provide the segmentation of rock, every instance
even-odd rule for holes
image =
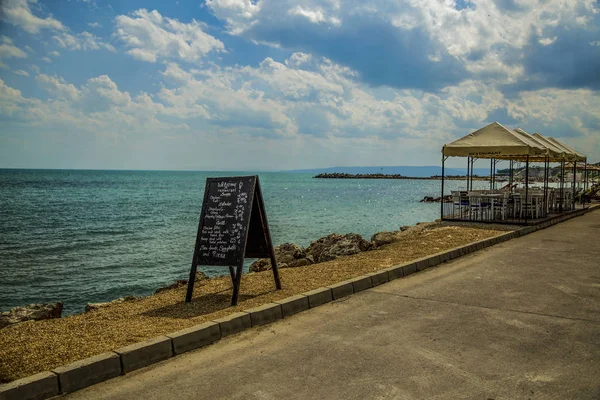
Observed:
[[[252,272],[258,272],[265,271],[271,269],[271,263],[270,259],[264,258],[263,258],[253,262],[250,266],[249,271]],[[281,265],[278,265],[279,268],[281,268]]]
[[[23,307],[16,307],[7,312],[0,313],[0,329],[13,324],[28,321],[35,321],[49,319],[60,318],[62,313],[63,305],[62,301],[57,303],[39,304],[33,304]]]
[[[107,307],[113,305],[122,303],[132,301],[139,299],[139,297],[135,296],[126,296],[110,301],[111,302],[92,303],[88,303],[85,308],[85,312],[88,312],[96,310]]]
[[[183,280],[178,280],[171,284],[167,286],[158,288],[154,293],[155,294],[161,293],[161,292],[165,291],[179,288],[183,286],[187,285],[188,281],[187,279],[181,279]],[[195,280],[196,282],[204,280],[208,280],[209,278],[207,275],[200,271],[197,271]]]
[[[377,247],[397,241],[402,234],[402,230],[398,231],[394,231],[390,232],[386,231],[382,232],[378,232],[371,237],[371,241],[375,247]]]
[[[436,197],[426,196],[419,202],[433,202],[438,203],[442,201],[442,197]],[[452,197],[451,195],[447,195],[443,197],[443,202],[453,202]]]
[[[293,268],[312,264],[314,260],[308,258],[304,249],[296,244],[290,243],[285,243],[275,247],[274,250],[275,258],[277,262],[278,268]],[[251,264],[250,269],[251,272],[258,272],[272,269],[270,259],[266,258],[258,260]]]
[[[350,233],[345,235],[337,234],[331,234],[312,242],[306,250],[306,253],[314,258],[315,262],[322,262],[332,260],[340,256],[356,254],[362,251],[366,251],[372,248],[371,242],[365,240],[358,234]]]

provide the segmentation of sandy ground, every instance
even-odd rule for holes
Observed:
[[[174,289],[133,301],[115,305],[87,313],[58,319],[21,323],[0,330],[0,382],[7,382],[157,336],[170,333],[236,312],[365,274],[472,242],[498,235],[511,228],[506,226],[454,226],[448,223],[411,231],[395,242],[375,250],[304,267],[280,269],[283,290],[276,292],[271,271],[243,275],[240,292],[240,301],[236,307],[230,307],[231,287],[230,276],[196,282],[193,301],[187,305],[184,301],[186,287]]]

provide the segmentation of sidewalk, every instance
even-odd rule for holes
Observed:
[[[445,264],[354,295],[267,326],[226,338],[213,345],[68,395],[65,399],[269,399],[329,398],[334,399],[600,399],[600,211],[596,211],[543,230],[490,248]]]

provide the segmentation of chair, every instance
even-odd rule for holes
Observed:
[[[468,211],[469,205],[469,200],[467,196],[467,192],[457,191],[452,191],[453,211],[453,217],[457,215],[456,210],[458,207],[458,216],[461,218],[466,211]]]
[[[491,209],[491,205],[488,199],[484,197],[479,193],[469,192],[468,199],[469,197],[469,219],[473,220],[473,219],[477,220],[479,215],[479,220],[484,220],[484,214],[488,215]],[[474,214],[475,218],[472,218]]]

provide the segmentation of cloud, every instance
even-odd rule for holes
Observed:
[[[0,19],[6,22],[19,27],[30,33],[37,33],[44,29],[61,31],[65,29],[62,23],[50,16],[43,18],[33,15],[30,4],[37,4],[37,0],[3,0],[0,4]]]
[[[5,67],[3,60],[9,58],[26,58],[27,54],[23,51],[17,47],[12,44],[12,40],[5,36],[2,37],[2,42],[0,45],[0,67]]]
[[[5,58],[26,58],[27,54],[15,46],[6,43],[2,43],[1,45],[0,43],[0,59]]]
[[[55,77],[44,74],[40,74],[36,76],[36,80],[40,85],[42,87],[49,92],[52,97],[65,98],[71,100],[77,100],[79,96],[79,91],[74,85],[66,83],[62,78]]]
[[[98,28],[102,26],[100,23],[96,22],[91,22],[93,23],[88,23],[88,27],[89,26],[93,28]]]
[[[206,0],[207,6],[217,18],[224,22],[230,33],[252,41],[325,57],[355,70],[361,80],[370,85],[435,91],[471,79],[478,79],[498,85],[517,83],[530,80],[530,71],[537,72],[527,53],[531,48],[546,47],[555,60],[561,60],[560,52],[554,53],[555,45],[587,31],[591,39],[583,41],[573,48],[583,58],[584,51],[581,44],[593,43],[597,38],[599,9],[595,0],[566,2],[562,0],[474,0],[467,2],[429,0],[369,1],[350,0],[342,2],[333,0]],[[539,79],[541,86],[553,85],[552,79]]]
[[[278,61],[268,57],[256,66],[210,66],[203,69],[187,69],[174,62],[166,63],[161,74],[162,86],[156,94],[124,92],[108,75],[96,76],[77,86],[59,77],[41,74],[36,77],[37,83],[49,93],[46,100],[26,99],[15,89],[0,86],[0,105],[9,104],[7,111],[27,131],[40,136],[43,142],[70,132],[74,141],[83,140],[90,150],[109,159],[120,157],[119,167],[214,168],[220,160],[227,159],[229,168],[296,168],[307,165],[340,164],[396,164],[399,158],[414,164],[437,162],[441,146],[500,117],[501,122],[556,137],[596,158],[600,157],[600,101],[595,90],[542,89],[516,93],[513,97],[505,97],[499,88],[477,80],[467,80],[432,93],[421,90],[370,86],[357,80],[358,72],[326,58],[307,53],[294,53],[284,60]],[[127,164],[132,160],[128,154],[147,161],[138,164]],[[158,160],[156,164],[148,164],[149,159]],[[256,151],[265,156],[256,158]],[[59,153],[67,150],[56,148]]]
[[[52,51],[47,54],[52,57],[56,57],[60,56],[60,53],[57,51]]]
[[[41,60],[46,62],[48,63],[52,63],[52,60],[48,57],[42,57]]]
[[[127,54],[139,60],[149,62],[155,62],[160,59],[180,60],[190,62],[198,61],[211,51],[222,52],[226,49],[221,41],[204,32],[202,24],[194,20],[186,24],[174,19],[164,17],[156,10],[149,12],[143,8],[133,12],[131,16],[123,15],[117,16],[115,20],[115,29],[114,36],[128,48]]]
[[[105,49],[114,52],[117,50],[109,43],[105,43],[99,38],[88,32],[83,32],[73,35],[62,31],[62,33],[53,37],[58,43],[60,47],[69,49],[70,50],[82,50],[84,51]]]
[[[30,76],[28,72],[23,70],[15,70],[12,72],[18,75],[26,76]]]

